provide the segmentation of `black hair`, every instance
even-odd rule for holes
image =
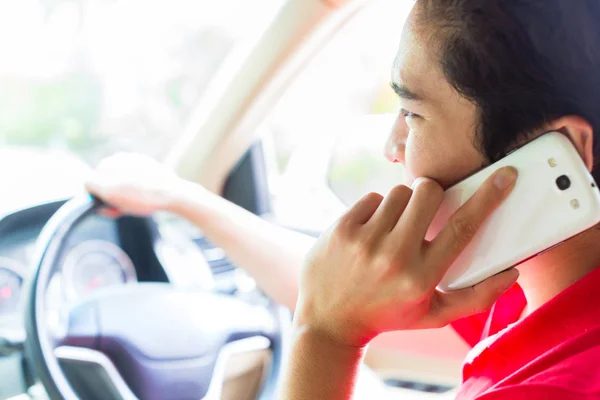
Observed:
[[[600,161],[600,0],[418,0],[419,16],[435,41],[442,69],[448,82],[463,96],[477,105],[479,113],[478,130],[479,147],[491,163],[503,157],[507,151],[526,138],[528,134],[565,115],[577,115],[587,120],[593,127],[595,160]],[[600,181],[600,167],[593,170],[595,180]]]

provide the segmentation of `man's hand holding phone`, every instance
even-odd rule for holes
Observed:
[[[504,167],[488,178],[475,195],[460,208],[432,241],[425,241],[426,233],[443,199],[443,189],[434,180],[420,179],[412,187],[396,186],[385,198],[376,194],[367,195],[348,211],[332,228],[322,235],[307,257],[303,271],[295,323],[302,331],[341,347],[362,348],[376,336],[386,331],[433,328],[444,326],[456,319],[482,311],[490,307],[499,296],[517,280],[518,272],[514,269],[509,269],[472,287],[449,293],[439,291],[435,289],[448,268],[473,237],[486,218],[510,194],[518,174],[514,168]]]

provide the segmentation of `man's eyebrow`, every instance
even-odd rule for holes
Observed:
[[[390,82],[391,87],[398,96],[407,100],[421,101],[423,100],[421,97],[404,86],[398,84],[394,82]]]

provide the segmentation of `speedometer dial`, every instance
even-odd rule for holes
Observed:
[[[19,264],[9,259],[0,257],[0,318],[7,316],[12,315],[17,313],[21,295],[21,289],[23,281],[22,269]]]
[[[136,273],[132,262],[125,252],[117,246],[109,242],[98,240],[94,240],[81,243],[71,250],[65,260],[63,271],[64,283],[67,299],[73,301],[100,288],[123,284],[137,281]]]

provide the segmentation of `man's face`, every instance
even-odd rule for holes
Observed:
[[[406,184],[410,185],[418,177],[427,177],[435,180],[444,187],[448,187],[485,165],[485,157],[476,147],[476,129],[477,115],[476,106],[462,97],[445,79],[426,29],[421,25],[414,9],[405,25],[392,73],[392,82],[400,96],[401,111],[393,127],[385,147],[386,157],[392,161],[402,163],[405,167]]]

